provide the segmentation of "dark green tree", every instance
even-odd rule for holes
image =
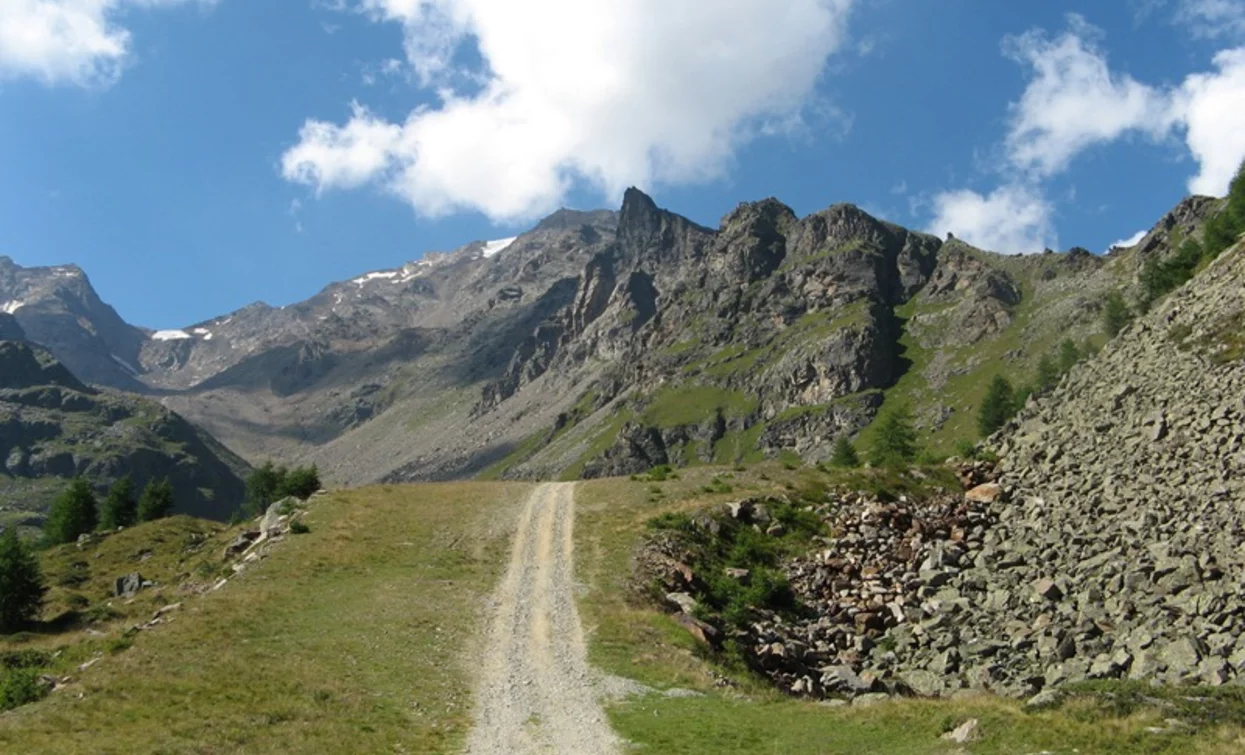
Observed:
[[[1109,338],[1114,338],[1128,323],[1132,317],[1132,313],[1122,295],[1117,292],[1111,292],[1107,297],[1104,308],[1104,329]]]
[[[128,475],[117,480],[110,489],[101,507],[99,527],[102,530],[111,530],[120,527],[129,527],[137,522],[137,508],[136,489],[132,479]]]
[[[911,462],[917,457],[919,450],[913,415],[907,404],[900,404],[882,413],[870,450],[870,462],[877,466],[897,466]]]
[[[287,496],[292,496],[302,499],[306,499],[321,488],[317,467],[313,464],[309,467],[298,467],[291,470],[285,475],[278,488],[277,499]]]
[[[271,461],[267,461],[261,466],[256,468],[246,480],[246,494],[245,511],[251,515],[256,515],[263,512],[269,505],[280,498],[281,491],[288,473],[284,467],[276,467]]]
[[[25,623],[35,618],[40,611],[46,591],[37,557],[29,547],[19,539],[15,528],[9,527],[0,537],[0,634],[8,634],[16,631]]]
[[[97,525],[97,501],[88,482],[84,478],[78,477],[73,480],[68,489],[55,500],[48,515],[44,528],[45,539],[50,544],[74,542],[80,535],[92,532]]]
[[[1057,383],[1061,376],[1060,368],[1056,362],[1054,356],[1048,353],[1041,357],[1037,366],[1037,373],[1036,378],[1038,391],[1045,391],[1052,387]]]
[[[989,436],[1003,426],[1016,413],[1015,398],[1016,394],[1010,382],[1001,375],[995,375],[988,388],[979,410],[978,423],[979,432],[983,436]]]
[[[174,506],[174,491],[168,477],[150,481],[145,487],[139,500],[137,513],[139,521],[147,522],[166,517],[170,514]]]
[[[1060,343],[1059,356],[1059,364],[1060,372],[1065,374],[1080,360],[1081,355],[1076,344],[1070,339],[1066,339]]]
[[[831,466],[843,468],[849,468],[858,467],[860,463],[858,454],[853,444],[847,435],[840,435],[836,441],[830,461]]]

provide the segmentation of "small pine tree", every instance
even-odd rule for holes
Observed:
[[[166,478],[156,480],[152,480],[145,487],[138,503],[138,519],[143,522],[152,521],[168,516],[172,511],[174,504],[174,494],[171,482]]]
[[[1107,297],[1104,308],[1104,329],[1109,338],[1113,338],[1120,333],[1132,318],[1132,314],[1122,295],[1117,292],[1112,292]]]
[[[1066,374],[1081,358],[1081,354],[1076,344],[1070,339],[1066,339],[1060,343],[1059,358],[1059,366],[1060,372]]]
[[[1048,353],[1041,357],[1037,366],[1037,389],[1039,392],[1044,391],[1054,386],[1058,381],[1060,377],[1060,370],[1053,356]]]
[[[80,535],[92,532],[97,525],[97,502],[89,484],[84,478],[78,477],[71,482],[70,487],[55,500],[48,515],[44,529],[44,536],[49,544],[56,544],[74,542]]]
[[[870,462],[876,466],[894,466],[909,463],[917,457],[919,450],[913,415],[907,404],[901,404],[883,413],[870,449]]]
[[[1015,392],[1009,381],[1001,375],[996,375],[990,384],[979,410],[978,423],[979,432],[983,436],[989,436],[1003,426],[1015,413]]]
[[[9,527],[0,537],[0,635],[15,632],[23,624],[35,618],[40,611],[47,588],[44,584],[37,557],[29,547],[19,539],[15,528]]]
[[[120,527],[130,527],[137,521],[137,509],[136,490],[132,479],[128,475],[117,480],[110,489],[101,507],[99,527],[102,530],[111,530]]]
[[[854,446],[847,435],[840,435],[836,441],[830,461],[831,466],[843,468],[851,468],[858,467],[860,463],[858,454]]]

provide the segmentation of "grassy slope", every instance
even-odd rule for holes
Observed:
[[[862,708],[834,708],[779,696],[738,668],[721,667],[705,659],[690,637],[668,617],[646,605],[627,600],[632,551],[649,518],[665,511],[692,509],[713,501],[733,500],[744,494],[778,489],[803,477],[819,475],[811,470],[789,471],[771,463],[724,480],[736,488],[730,493],[704,494],[704,485],[723,470],[704,468],[681,470],[679,479],[659,484],[608,480],[587,482],[580,486],[576,534],[578,570],[587,587],[580,610],[590,637],[591,661],[608,672],[637,679],[656,688],[682,687],[701,691],[704,697],[670,698],[657,694],[613,703],[608,712],[617,731],[647,753],[941,753],[945,752],[1008,753],[1047,751],[1054,753],[1231,753],[1245,749],[1245,732],[1238,728],[1207,729],[1196,737],[1148,734],[1143,728],[1163,725],[1163,716],[1148,708],[1117,716],[1091,700],[1072,702],[1053,712],[1024,713],[1017,702],[985,696],[951,701],[899,701]],[[978,718],[984,739],[962,748],[940,740],[939,734],[969,718]],[[714,688],[711,669],[727,675],[740,685],[734,691]]]
[[[86,671],[69,670],[77,682],[44,701],[0,716],[0,752],[44,753],[225,752],[270,753],[305,752],[455,752],[470,721],[470,644],[483,610],[505,564],[516,501],[526,494],[524,484],[469,484],[379,487],[336,493],[315,502],[306,518],[312,532],[290,538],[261,563],[214,593],[186,599],[170,587],[141,593],[136,606],[117,606],[145,618],[159,602],[187,601],[170,624],[139,634],[128,651],[119,639],[121,620],[105,626],[108,636],[92,640],[79,633],[33,639],[37,647],[69,646],[68,662],[76,663],[96,650],[119,649]],[[179,555],[196,520],[162,524],[172,549],[164,548],[143,564],[132,561],[147,540],[140,526],[86,556],[92,577],[75,590],[97,601],[113,577],[136,569],[159,581],[183,573],[211,580],[216,574]],[[45,555],[52,581],[79,555],[70,547]],[[232,533],[215,528],[201,558],[220,569],[220,546]]]

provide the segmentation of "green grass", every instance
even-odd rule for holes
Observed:
[[[611,703],[606,709],[614,728],[636,751],[664,755],[771,753],[789,755],[843,753],[962,753],[1157,754],[1196,753],[1225,755],[1245,751],[1245,705],[1238,704],[1239,692],[1225,690],[1210,719],[1200,718],[1187,707],[1170,710],[1140,692],[1121,698],[1120,688],[1107,685],[1082,691],[1058,708],[1029,713],[1016,701],[985,695],[953,700],[897,700],[866,707],[829,708],[818,703],[783,696],[728,658],[709,654],[670,618],[636,596],[644,586],[630,585],[633,550],[656,516],[671,527],[707,504],[764,493],[781,493],[793,488],[812,494],[817,486],[833,485],[911,494],[942,485],[956,490],[953,476],[924,469],[925,479],[894,471],[846,470],[829,475],[807,468],[790,472],[771,462],[734,474],[731,494],[703,492],[721,470],[706,467],[683,471],[679,479],[660,483],[662,496],[649,495],[651,483],[604,480],[583,483],[577,491],[576,560],[578,576],[586,587],[579,605],[589,638],[590,661],[606,672],[635,679],[660,691],[674,687],[699,691],[703,696],[687,698],[650,694]],[[939,737],[971,717],[980,721],[981,740],[957,746]],[[1150,734],[1145,727],[1162,727],[1173,714],[1198,728],[1189,733]],[[728,677],[736,686],[724,689],[714,686],[714,673]]]
[[[709,385],[687,384],[663,389],[655,395],[642,416],[644,423],[661,428],[670,428],[688,425],[697,425],[713,417],[715,412],[720,411],[729,418],[744,418],[756,411],[757,401],[743,393]]]
[[[13,753],[395,753],[458,752],[471,719],[472,646],[485,606],[507,560],[514,501],[523,499],[529,485],[459,482],[451,485],[387,486],[337,493],[315,501],[306,517],[312,531],[284,542],[266,559],[217,591],[198,597],[182,593],[174,580],[140,595],[140,601],[183,601],[172,622],[134,636],[128,650],[120,640],[125,620],[103,625],[107,636],[88,640],[80,635],[39,635],[32,642],[47,648],[63,645],[75,664],[114,643],[117,649],[85,672],[70,671],[76,682],[42,701],[0,716],[0,752]],[[178,574],[181,542],[132,567],[130,559],[141,542],[120,542],[103,556],[87,555],[92,577],[80,590],[94,596],[118,566],[156,577]],[[203,556],[220,565],[221,532],[214,534]],[[59,564],[76,557],[71,546],[47,557]],[[114,610],[129,611],[123,600],[112,600]],[[145,525],[131,531],[139,541]],[[113,565],[96,573],[96,563]]]
[[[634,419],[634,413],[629,409],[622,409],[610,418],[593,436],[586,448],[580,455],[577,460],[562,472],[561,479],[569,481],[579,479],[588,463],[598,457],[614,445],[620,432],[626,424]]]
[[[547,429],[542,429],[527,436],[517,443],[512,451],[505,457],[488,466],[475,477],[480,480],[499,480],[508,469],[527,460],[545,445],[544,441],[549,433]]]

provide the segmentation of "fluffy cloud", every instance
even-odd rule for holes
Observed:
[[[1008,254],[1040,252],[1045,248],[1055,246],[1057,240],[1052,221],[1054,210],[1050,202],[1037,190],[1018,184],[1007,184],[986,195],[970,190],[947,191],[936,195],[933,200],[934,220],[927,226],[930,232],[941,234],[950,232],[974,245],[990,250]]]
[[[117,24],[116,17],[125,7],[155,7],[179,5],[194,2],[209,4],[217,0],[1,0],[0,5],[0,78],[31,77],[48,84],[72,83],[81,86],[109,85],[117,79],[130,56],[131,34]]]
[[[938,234],[949,230],[979,246],[1002,252],[1030,251],[1053,244],[1052,205],[1043,195],[1044,181],[1065,171],[1077,155],[1095,146],[1138,135],[1154,141],[1182,139],[1199,165],[1198,173],[1188,181],[1189,192],[1222,196],[1245,155],[1245,47],[1221,51],[1215,57],[1213,71],[1191,74],[1178,86],[1156,87],[1112,71],[1099,44],[1101,32],[1073,14],[1066,31],[1053,39],[1040,29],[1003,40],[1004,54],[1030,69],[1033,74],[1020,99],[1009,106],[1010,117],[1000,169],[1002,185],[986,196],[971,190],[946,191],[933,196],[934,219],[928,229]],[[1202,0],[1205,17],[1229,21],[1213,0]],[[1190,9],[1199,3],[1194,0],[1182,6]]]
[[[1189,181],[1189,190],[1194,193],[1220,195],[1225,193],[1232,178],[1245,155],[1245,47],[1221,52],[1215,57],[1216,72],[1190,75],[1175,96],[1173,109],[1178,115],[1185,128],[1185,138],[1189,149],[1200,165],[1200,172]]]
[[[768,0],[609,0],[362,0],[360,8],[379,20],[403,24],[406,55],[420,82],[438,91],[438,105],[413,111],[402,123],[390,123],[358,106],[345,124],[311,120],[303,126],[298,143],[282,157],[285,178],[324,190],[376,182],[428,215],[475,209],[499,220],[530,217],[555,207],[574,183],[585,183],[613,197],[628,185],[693,182],[721,176],[737,146],[758,135],[798,123],[828,57],[844,45],[851,0],[789,0],[778,7]],[[464,51],[477,52],[482,66],[463,71]]]
[[[1011,105],[1011,121],[1006,146],[1009,161],[1018,168],[1044,178],[1062,171],[1076,154],[1095,144],[1109,142],[1135,130],[1159,139],[1169,130],[1173,116],[1167,95],[1126,75],[1113,74],[1097,42],[1101,32],[1073,14],[1066,32],[1052,40],[1041,29],[1004,40],[1005,55],[1032,69],[1033,75],[1020,100]]]

